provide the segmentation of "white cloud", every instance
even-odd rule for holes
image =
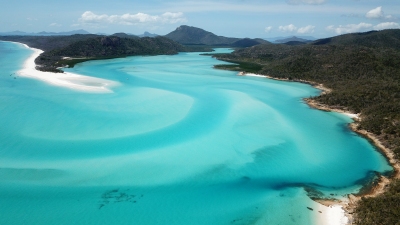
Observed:
[[[265,32],[267,32],[267,33],[271,31],[273,27],[271,26],[269,26],[265,28]]]
[[[293,32],[297,31],[297,27],[292,24],[284,26],[279,26],[279,30],[285,32]]]
[[[390,15],[385,15],[383,11],[381,6],[380,6],[376,8],[371,10],[365,14],[366,18],[373,19],[381,19],[390,20],[397,19],[394,16]]]
[[[364,31],[368,29],[370,29],[374,26],[371,24],[365,23],[362,23],[358,24],[352,24],[335,26],[333,25],[327,27],[326,29],[329,31],[335,32],[337,34],[351,33]]]
[[[302,27],[297,30],[297,32],[302,34],[309,33],[313,33],[314,31],[315,26],[309,25],[308,26]]]
[[[78,20],[84,24],[115,24],[132,25],[154,23],[174,23],[185,22],[187,21],[183,14],[184,13],[179,12],[175,13],[167,12],[161,15],[151,15],[143,13],[131,14],[127,13],[122,15],[108,15],[106,14],[98,15],[90,11],[85,11]]]
[[[314,5],[318,4],[322,4],[328,1],[326,0],[287,0],[286,2],[289,4],[312,4]]]
[[[185,18],[183,13],[181,12],[174,13],[170,12],[167,12],[163,14],[162,13],[161,17],[164,23],[174,23],[187,22],[187,19]]]
[[[367,12],[365,16],[368,18],[372,19],[376,19],[383,18],[384,16],[384,12],[382,11],[382,7],[380,6],[376,8],[371,10],[368,12]]]
[[[385,23],[381,23],[375,26],[374,25],[374,29],[378,30],[391,29],[396,29],[400,28],[400,24],[393,22],[383,22]]]
[[[350,7],[346,4],[332,4],[327,7],[316,7],[320,4],[328,3],[330,0],[286,0],[272,1],[264,0],[253,1],[259,3],[255,4],[248,4],[252,1],[240,0],[233,1],[221,0],[206,0],[202,1],[186,0],[181,1],[169,1],[161,10],[176,12],[176,11],[188,13],[193,12],[237,12],[244,13],[242,12],[259,13],[271,13],[275,14],[302,13],[310,14],[314,13],[318,14],[325,13],[330,13],[345,14],[356,13],[364,17],[366,11],[361,7],[354,8]],[[288,7],[288,4],[294,5],[297,7]]]
[[[389,20],[396,19],[397,19],[397,18],[391,15],[388,15],[384,17]]]
[[[315,26],[310,25],[303,27],[297,28],[295,25],[291,24],[289,25],[283,26],[279,26],[279,30],[283,32],[288,32],[292,33],[296,32],[302,34],[309,33],[313,33],[314,31]]]
[[[56,27],[60,27],[63,25],[56,23],[52,23],[48,26]]]

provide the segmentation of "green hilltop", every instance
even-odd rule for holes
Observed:
[[[54,72],[62,72],[58,67],[72,67],[77,63],[91,60],[106,59],[130,56],[149,55],[171,55],[180,52],[203,51],[212,51],[210,47],[193,46],[195,47],[184,46],[168,38],[160,36],[154,37],[140,37],[123,33],[117,33],[110,36],[88,34],[84,35],[58,36],[6,36],[0,37],[0,40],[20,42],[26,44],[31,47],[40,49],[45,51],[35,60],[38,70]]]
[[[98,59],[106,59],[130,56],[147,55],[171,55],[176,54],[179,52],[189,51],[187,48],[165,37],[157,37],[153,38],[147,37],[140,38],[134,37],[135,38],[114,36],[106,36],[102,37],[97,37],[74,42],[63,48],[57,48],[50,51],[47,51],[40,55],[35,61],[38,65],[42,65],[38,69],[49,71],[58,67],[63,67],[68,65],[70,67],[77,63],[89,60]],[[66,59],[63,57],[68,57],[73,59]]]
[[[230,47],[247,47],[256,45],[261,44],[266,44],[270,42],[261,39],[255,39],[243,38],[245,39],[237,38],[233,38],[215,35],[215,34],[204,30],[200,28],[193,27],[184,25],[182,25],[175,30],[164,36],[184,45],[205,45],[209,46]]]

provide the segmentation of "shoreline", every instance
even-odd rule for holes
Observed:
[[[24,61],[23,66],[17,73],[19,76],[39,80],[48,84],[61,87],[72,89],[78,91],[88,92],[95,93],[112,93],[111,87],[115,87],[121,84],[119,82],[88,76],[67,72],[59,73],[45,72],[37,70],[36,69],[35,59],[44,51],[40,50],[41,49],[32,48],[25,44],[17,42],[11,42],[14,43],[19,44],[33,51],[33,53]]]
[[[362,119],[362,115],[353,113],[353,112],[344,110],[320,103],[312,99],[304,98],[304,102],[311,108],[312,108],[328,112],[335,112],[347,115],[354,121],[348,125],[349,129],[370,141],[373,146],[385,157],[393,169],[393,174],[388,178],[382,175],[380,175],[377,183],[365,194],[349,194],[347,198],[343,200],[333,199],[314,199],[312,200],[322,205],[336,210],[331,212],[331,215],[341,216],[337,211],[337,206],[340,207],[343,211],[344,216],[347,217],[347,221],[340,219],[340,225],[351,225],[354,217],[353,214],[357,206],[358,201],[360,201],[362,197],[370,198],[376,197],[384,193],[388,185],[395,179],[400,179],[400,165],[393,151],[383,145],[378,136],[370,132],[358,128],[359,123]],[[239,72],[238,76],[253,76],[262,77],[275,80],[307,83],[322,91],[319,95],[323,95],[331,92],[332,90],[326,87],[322,84],[318,84],[314,82],[299,80],[293,80],[276,78],[266,75],[256,74],[243,72]],[[324,221],[329,220],[329,216],[323,220]],[[321,220],[320,216],[318,219]]]

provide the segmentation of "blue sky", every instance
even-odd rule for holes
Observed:
[[[83,29],[93,33],[111,33],[122,32],[137,34],[141,34],[145,31],[162,35],[169,33],[181,25],[195,26],[220,35],[232,37],[239,37],[264,38],[282,36],[305,36],[324,37],[333,36],[345,33],[392,28],[400,28],[400,2],[396,0],[265,0],[220,0],[210,1],[176,0],[167,1],[155,0],[138,1],[134,0],[71,0],[65,1],[43,0],[12,0],[2,4],[8,6],[0,8],[0,32],[7,32],[17,30],[28,32],[38,32],[42,31],[55,32]]]

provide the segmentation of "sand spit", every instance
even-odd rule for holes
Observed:
[[[60,73],[44,72],[36,70],[35,59],[44,51],[34,48],[30,48],[34,51],[30,57],[25,61],[22,69],[17,72],[18,76],[30,78],[37,79],[52,85],[59,86],[79,91],[87,92],[102,93],[109,93],[113,92],[110,87],[118,86],[119,82],[108,80],[66,72]],[[28,45],[22,44],[26,47],[29,48]]]

